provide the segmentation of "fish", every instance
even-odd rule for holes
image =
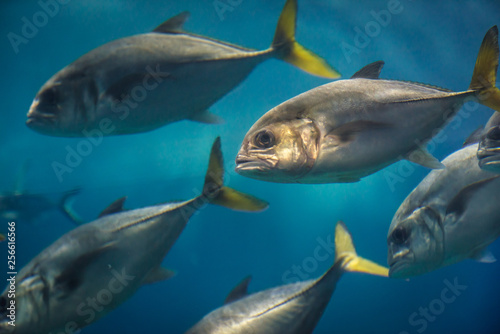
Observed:
[[[480,168],[484,170],[493,172],[500,173],[500,113],[496,112],[489,120],[485,127],[484,132],[479,143],[477,155],[479,163]]]
[[[68,232],[42,251],[23,267],[15,277],[15,327],[8,325],[10,312],[7,307],[12,301],[9,296],[9,285],[0,297],[0,332],[22,334],[58,332],[70,329],[74,332],[98,320],[127,300],[143,285],[168,279],[174,274],[171,270],[161,267],[162,261],[182,232],[191,216],[208,204],[215,204],[242,211],[261,211],[268,207],[266,202],[223,185],[223,166],[220,137],[213,143],[202,194],[186,201],[167,203],[131,210],[123,210],[124,198],[118,199],[102,212],[97,220],[80,226]]]
[[[72,203],[75,196],[80,193],[81,189],[77,188],[64,192],[56,204],[45,195],[30,193],[25,190],[23,182],[27,167],[25,163],[21,168],[17,179],[15,189],[11,191],[0,192],[0,219],[12,221],[20,221],[28,223],[32,223],[38,219],[45,212],[54,210],[58,210],[66,216],[77,225],[81,224],[82,220],[72,207]]]
[[[245,136],[236,158],[236,172],[243,176],[269,182],[286,183],[306,183],[310,184],[356,182],[400,160],[406,159],[423,166],[434,169],[444,168],[440,162],[427,151],[425,144],[452,119],[465,101],[474,100],[495,110],[500,111],[500,92],[495,85],[499,54],[498,41],[498,29],[495,25],[486,33],[480,48],[469,89],[460,93],[428,85],[403,81],[378,79],[384,63],[380,61],[369,64],[357,72],[349,79],[332,82],[305,92],[273,108],[256,121]]]
[[[495,258],[486,247],[500,236],[500,183],[500,175],[481,169],[478,164],[477,152],[478,143],[467,146],[451,154],[441,162],[447,167],[441,170],[433,170],[425,177],[400,205],[393,218],[387,235],[389,274],[390,278],[408,278],[430,272],[466,259],[473,259],[483,262],[492,262]]]
[[[208,108],[242,82],[258,64],[271,58],[276,58],[292,64],[311,74],[335,79],[341,75],[324,60],[295,41],[295,26],[298,0],[287,0],[278,22],[274,39],[270,48],[261,51],[250,49],[183,31],[182,27],[188,16],[186,11],[168,20],[149,33],[135,35],[110,42],[92,50],[58,72],[45,83],[36,95],[29,110],[26,123],[29,128],[44,135],[66,137],[105,136],[147,132],[177,121],[188,120],[212,124],[221,122],[220,118],[209,112]]]
[[[349,232],[343,222],[337,222],[335,229],[335,256],[334,265],[319,278],[280,286],[248,295],[247,288],[251,277],[246,278],[232,290],[226,299],[226,304],[208,314],[184,334],[255,334],[259,333],[272,334],[303,334],[312,333],[329,302],[339,280],[344,272],[359,272],[388,277],[388,269],[357,255]]]

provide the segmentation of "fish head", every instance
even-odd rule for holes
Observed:
[[[38,274],[33,273],[22,277],[17,277],[13,280],[9,281],[6,288],[0,297],[0,332],[4,334],[4,330],[8,333],[35,333],[45,327],[43,323],[47,316],[47,312],[48,306],[46,302],[47,293],[48,289],[47,282],[41,278]],[[8,323],[15,320],[15,327]]]
[[[392,278],[407,278],[429,272],[442,266],[444,258],[444,244],[443,231],[440,214],[430,206],[424,206],[416,209],[408,216],[402,219],[397,214],[391,224],[387,238],[388,248],[388,263],[390,267],[389,276]]]
[[[479,162],[479,167],[484,170],[497,173],[500,173],[500,125],[490,127],[484,135],[479,145],[477,153],[477,157]]]
[[[54,136],[68,137],[83,136],[82,132],[88,125],[89,121],[89,116],[96,107],[98,96],[97,88],[94,80],[83,73],[69,70],[63,70],[47,82],[42,87],[35,97],[28,112],[26,124],[31,129],[42,134]]]
[[[311,170],[318,155],[318,151],[319,131],[312,121],[308,119],[295,119],[283,121],[274,122],[261,127],[253,127],[246,135],[236,158],[236,172],[243,176],[266,181],[288,183],[298,182],[297,180]]]

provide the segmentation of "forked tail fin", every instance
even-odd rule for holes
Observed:
[[[298,43],[295,39],[296,16],[297,10],[297,0],[288,0],[283,9],[278,22],[274,38],[271,47],[275,52],[276,57],[281,59],[311,74],[328,78],[339,78],[340,74],[326,62],[323,58],[308,50]]]
[[[76,188],[76,189],[65,192],[59,203],[59,207],[62,212],[67,215],[70,220],[77,225],[80,225],[84,223],[84,221],[73,209],[72,205],[75,194],[76,195],[82,190],[78,188]]]
[[[388,277],[388,269],[373,262],[357,255],[350,233],[343,222],[339,221],[336,226],[335,231],[335,263],[342,260],[342,266],[343,270],[351,272],[359,272]]]
[[[224,172],[223,159],[221,148],[220,137],[217,137],[213,144],[210,156],[209,163],[205,179],[202,196],[207,199],[209,203],[226,207],[234,210],[245,211],[262,211],[268,207],[268,203],[250,195],[243,193],[231,188],[224,186],[223,181]]]
[[[477,96],[480,103],[500,112],[500,91],[496,86],[496,78],[499,61],[498,26],[494,26],[489,29],[484,38],[479,51],[469,89],[477,91]]]

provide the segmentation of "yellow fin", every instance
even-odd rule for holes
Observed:
[[[217,137],[213,144],[210,156],[208,168],[206,173],[202,196],[204,199],[208,200],[209,203],[226,207],[234,210],[245,211],[262,211],[268,207],[268,203],[250,195],[238,191],[228,187],[223,186],[224,167],[223,164],[223,155],[221,149],[221,144],[220,137]]]
[[[308,50],[298,43],[295,39],[295,33],[297,6],[297,0],[288,0],[283,9],[279,19],[271,49],[275,51],[277,57],[311,74],[328,78],[339,78],[340,74],[326,62],[323,58]]]
[[[469,89],[477,91],[477,95],[480,103],[485,105],[497,111],[500,111],[500,90],[495,86],[498,66],[499,62],[498,26],[494,26],[489,29],[484,38],[479,51]]]
[[[253,196],[243,193],[231,188],[227,187],[223,187],[220,191],[216,198],[211,201],[211,203],[229,208],[234,210],[254,212],[255,211],[262,211],[268,207],[268,203]]]
[[[352,239],[352,236],[343,222],[339,221],[336,226],[335,231],[335,263],[342,260],[342,266],[343,270],[351,272],[358,272],[381,276],[388,277],[389,269],[379,265],[369,260],[363,258],[357,255]]]

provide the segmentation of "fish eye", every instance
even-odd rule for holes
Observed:
[[[264,130],[256,134],[254,143],[257,147],[262,148],[269,148],[275,145],[275,137],[273,133],[268,130]]]
[[[40,101],[41,99],[42,103],[50,105],[54,105],[57,104],[58,100],[58,95],[55,89],[53,88],[49,88],[43,92]]]
[[[409,232],[407,228],[403,226],[398,226],[392,233],[392,237],[393,241],[397,244],[401,244],[405,243],[408,239],[409,235]]]
[[[491,140],[500,140],[500,126],[496,126],[490,129],[489,129],[486,135],[487,138]]]

